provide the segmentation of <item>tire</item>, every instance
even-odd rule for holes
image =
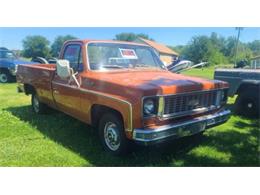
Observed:
[[[248,88],[251,90],[247,90],[239,93],[235,103],[235,111],[237,114],[249,117],[259,117],[259,96],[258,92],[259,94],[257,87],[256,89],[252,88]]]
[[[12,81],[12,77],[9,72],[10,71],[4,70],[2,71],[0,71],[0,83],[7,83]]]
[[[40,102],[39,98],[38,97],[37,93],[33,93],[31,97],[31,103],[33,112],[37,114],[44,114],[48,113],[49,108],[48,107],[46,104]]]
[[[128,151],[129,144],[125,134],[124,129],[123,123],[121,118],[118,114],[112,113],[106,113],[100,119],[98,127],[99,135],[102,145],[105,150],[106,151],[114,155],[122,155],[127,153]]]

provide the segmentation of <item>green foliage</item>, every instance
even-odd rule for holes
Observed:
[[[175,51],[179,54],[182,54],[184,52],[185,46],[183,45],[179,45],[172,47],[174,46],[168,46],[167,44],[167,48],[168,47],[174,51]]]
[[[212,32],[210,38],[209,38],[213,46],[218,50],[220,50],[225,47],[225,38],[221,36],[219,36],[216,32]]]
[[[149,40],[154,41],[154,39],[149,37],[149,35],[143,33],[139,33],[138,35],[137,33],[137,37],[139,37]]]
[[[254,56],[259,55],[260,55],[260,40],[256,40],[254,41],[253,41],[247,44],[247,45],[252,51]]]
[[[193,37],[191,41],[184,50],[183,52],[184,56],[195,63],[199,63],[202,61],[206,61],[213,65],[215,64],[226,63],[227,61],[226,57],[221,53],[219,48],[220,48],[222,44],[222,40],[220,43],[217,37],[216,38],[214,33],[213,35],[213,42],[210,37],[209,39],[207,36],[199,36]]]
[[[237,61],[238,62],[242,60],[244,60],[248,61],[248,65],[249,64],[249,60],[253,57],[253,53],[251,49],[250,51],[250,47],[249,49],[245,44],[239,44],[238,46]],[[234,56],[231,58],[231,62],[234,62],[235,61],[235,57]]]
[[[27,36],[23,41],[23,48],[22,55],[25,57],[30,58],[41,57],[45,57],[45,58],[50,56],[50,50],[49,45],[50,43],[46,38],[42,36],[37,35],[35,36]]]
[[[228,63],[228,59],[218,50],[217,49],[213,49],[210,54],[208,58],[208,60],[209,64],[213,65],[222,64],[226,64]]]
[[[142,33],[137,34],[133,33],[119,33],[121,34],[116,34],[115,37],[116,40],[125,41],[130,41],[130,42],[134,41],[139,37],[150,40],[154,40],[153,39],[149,37],[149,35]]]
[[[62,47],[64,42],[68,40],[77,39],[77,38],[71,35],[68,35],[64,36],[60,36],[56,37],[54,41],[51,46],[51,53],[53,57],[58,57],[59,55],[59,53]]]
[[[221,50],[224,55],[229,57],[230,58],[235,55],[236,42],[236,38],[232,36],[228,37],[225,41],[225,44],[223,48],[221,48]]]
[[[237,41],[235,37],[231,36],[226,39],[214,32],[209,36],[196,36],[192,37],[191,41],[185,46],[179,46],[175,48],[182,48],[178,50],[182,56],[196,63],[203,61],[207,61],[212,65],[230,63],[234,63],[235,59],[236,47]],[[260,52],[260,48],[259,41],[255,41],[246,44],[241,42],[238,42],[237,54],[236,58],[237,62],[243,60],[249,61],[252,56]]]

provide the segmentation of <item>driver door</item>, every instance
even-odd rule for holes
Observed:
[[[73,81],[69,82],[70,79],[63,79],[56,74],[58,73],[56,73],[52,81],[53,95],[56,105],[58,109],[66,113],[75,117],[80,117],[81,113],[81,93],[75,81]],[[82,52],[80,44],[70,44],[65,47],[63,55],[63,59],[67,59],[70,63],[70,67],[74,70],[74,73],[78,72],[79,73],[75,76],[79,81],[80,77],[80,72],[82,72],[82,56],[81,52]]]

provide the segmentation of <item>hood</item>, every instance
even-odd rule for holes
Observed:
[[[115,71],[99,73],[91,73],[94,77],[90,76],[93,80],[97,89],[101,89],[102,91],[107,90],[111,92],[111,89],[114,93],[118,93],[122,95],[122,92],[126,92],[123,94],[129,94],[142,93],[142,95],[164,95],[171,94],[188,92],[204,90],[208,90],[220,88],[228,87],[227,83],[221,81],[215,80],[210,80],[196,77],[186,76],[179,74],[175,74],[165,70],[131,70],[127,71]]]
[[[12,61],[15,65],[26,64],[35,64],[35,62],[32,62],[19,59],[15,59]]]
[[[26,64],[35,64],[35,62],[32,62],[19,59],[0,59],[1,66],[10,67],[15,67],[15,65]]]

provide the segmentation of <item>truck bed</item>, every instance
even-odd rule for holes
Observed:
[[[54,75],[55,74],[56,66],[55,64],[33,64],[31,65],[19,65],[18,68],[16,78],[17,76],[17,81],[18,85],[22,85],[24,87],[28,86],[32,86],[35,89],[41,100],[43,102],[47,103],[51,105],[54,105],[53,97],[52,92],[52,86],[51,82]]]
[[[214,75],[214,79],[220,80],[228,82],[230,87],[228,92],[229,96],[234,96],[236,93],[240,85],[244,82],[249,81],[253,83],[259,83],[260,81],[260,69],[216,69]]]

